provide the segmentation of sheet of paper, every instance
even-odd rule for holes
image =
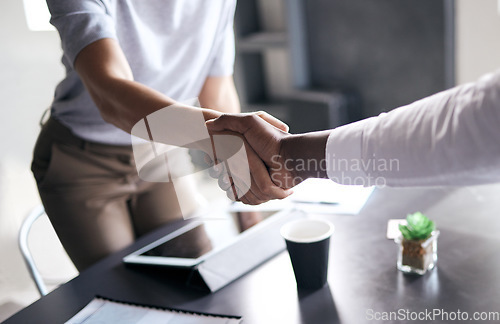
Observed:
[[[250,206],[239,203],[231,204],[230,211],[268,211],[279,210],[284,208],[295,207],[303,210],[308,213],[333,214],[348,214],[353,215],[359,213],[374,190],[374,187],[351,186],[341,185],[327,179],[308,179],[294,188],[294,193],[288,198],[281,200],[273,200],[257,206]]]
[[[90,324],[113,323],[142,324],[174,324],[178,323],[189,324],[236,324],[241,323],[241,319],[237,319],[224,317],[214,317],[198,314],[184,313],[173,311],[128,304],[111,301],[99,298],[94,298],[88,305],[68,321],[65,324]]]

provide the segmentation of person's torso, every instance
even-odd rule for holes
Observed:
[[[133,72],[134,80],[150,87],[176,100],[181,101],[197,97],[204,83],[216,54],[215,49],[217,40],[234,9],[235,0],[219,0],[215,1],[195,0],[102,0],[107,12],[115,24],[116,36]],[[130,145],[130,135],[114,126],[104,121],[77,74],[66,59],[62,58],[68,74],[57,87],[52,108],[52,115],[72,130],[75,135],[94,142],[119,145]]]

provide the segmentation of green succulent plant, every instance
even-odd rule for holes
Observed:
[[[435,229],[435,225],[433,221],[429,220],[425,215],[420,212],[415,212],[417,213],[407,215],[407,225],[399,225],[399,228],[403,236],[406,240],[420,240],[427,239]]]

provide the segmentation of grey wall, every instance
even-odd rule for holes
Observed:
[[[59,38],[56,32],[34,32],[27,29],[22,0],[0,0],[0,7],[0,145],[0,255],[3,259],[0,263],[0,320],[11,314],[1,306],[10,303],[25,305],[39,297],[29,276],[18,249],[17,238],[21,223],[31,209],[39,203],[39,198],[30,168],[33,147],[40,129],[38,122],[44,110],[50,105],[57,82],[62,78],[64,71],[60,62],[61,52]],[[56,277],[69,268],[65,265],[54,261],[54,254],[63,253],[53,233],[43,231],[42,236],[32,247],[35,255],[43,256],[38,265],[44,274],[48,273]]]
[[[311,80],[314,87],[331,88],[339,85],[351,87],[362,95],[362,116],[371,116],[411,102],[446,88],[445,74],[447,62],[452,74],[452,51],[447,53],[445,34],[445,19],[444,0],[379,0],[375,1],[363,0],[304,0],[307,23]],[[450,61],[445,62],[445,54]]]
[[[500,2],[497,0],[484,0],[480,1],[468,0],[457,0],[456,21],[456,32],[457,36],[456,47],[456,59],[457,83],[460,84],[477,80],[482,75],[496,70],[500,68]]]

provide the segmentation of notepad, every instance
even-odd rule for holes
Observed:
[[[191,324],[237,324],[242,322],[242,318],[237,316],[231,316],[215,314],[201,313],[175,309],[142,305],[112,300],[101,297],[96,297],[78,313],[65,323],[70,324],[86,324],[109,323],[146,324],[172,324],[176,323]]]

